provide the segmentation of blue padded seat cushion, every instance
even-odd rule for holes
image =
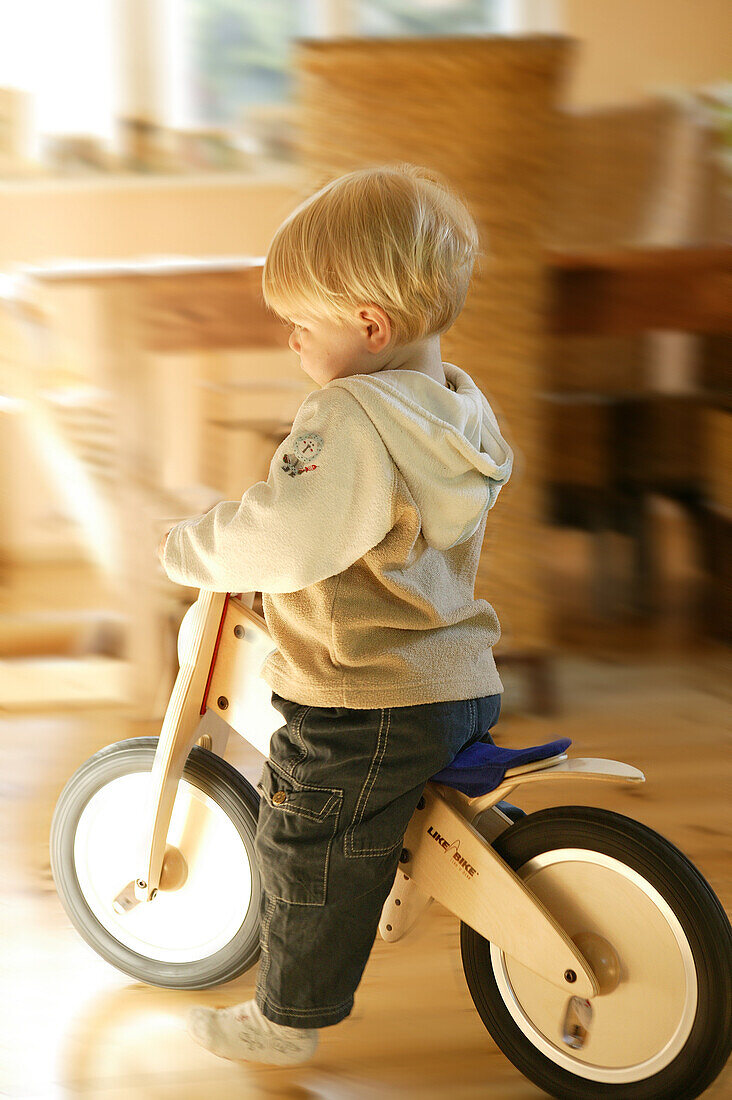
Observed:
[[[432,776],[434,781],[454,788],[472,797],[491,791],[500,785],[508,769],[543,760],[564,753],[571,743],[570,739],[562,738],[546,744],[522,749],[503,748],[491,743],[477,742],[458,753],[449,766]]]

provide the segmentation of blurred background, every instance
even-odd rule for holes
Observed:
[[[504,632],[494,654],[506,689],[496,740],[514,747],[568,735],[582,754],[625,758],[648,772],[645,791],[602,791],[602,804],[640,818],[680,844],[729,904],[729,765],[732,616],[732,238],[732,9],[726,0],[78,0],[27,0],[0,4],[0,828],[5,850],[0,868],[13,1009],[5,1065],[10,1096],[104,1095],[121,1084],[136,1096],[166,1096],[172,1087],[241,1096],[240,1067],[222,1066],[212,1087],[207,1059],[170,1030],[189,1000],[131,984],[90,952],[69,925],[52,887],[47,852],[51,813],[65,780],[91,753],[115,740],[158,732],[177,671],[176,630],[197,592],[170,583],[156,560],[157,540],[174,522],[241,494],[261,478],[312,383],[260,299],[261,266],[275,228],[308,193],[351,167],[405,160],[440,170],[469,202],[487,251],[457,325],[442,338],[443,357],[468,371],[488,396],[517,455],[514,475],[490,518],[475,593],[495,606]],[[420,1034],[439,1052],[432,1064],[412,1049],[407,1087],[397,1024],[346,1029],[340,1056],[360,1066],[357,1092],[311,1077],[307,1094],[247,1077],[251,1095],[407,1096],[467,1095],[488,1072],[507,1098],[538,1096],[498,1054],[475,1017],[452,954],[446,1001],[420,994]],[[423,962],[455,928],[435,906],[430,925],[396,963],[377,942],[357,1003],[375,1019],[386,982],[406,990],[392,1020],[415,1008],[406,991],[424,979]],[[226,756],[256,783],[262,758],[234,738]],[[472,1070],[452,1077],[450,1052],[458,1041],[470,1043]],[[160,1040],[173,1044],[179,1077],[155,1059]],[[242,1001],[249,987],[241,983],[210,1004]]]

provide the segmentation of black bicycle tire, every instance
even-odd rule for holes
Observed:
[[[584,848],[617,858],[646,878],[672,908],[690,944],[697,972],[698,992],[697,1013],[685,1045],[672,1062],[651,1077],[633,1083],[608,1083],[574,1076],[537,1050],[508,1012],[495,979],[488,942],[465,923],[461,923],[461,956],[470,995],[484,1024],[499,1048],[529,1080],[560,1100],[693,1100],[705,1090],[724,1068],[732,1046],[732,930],[717,896],[699,871],[680,850],[649,827],[611,811],[585,806],[562,806],[535,812],[502,833],[492,844],[498,853],[515,871],[539,854],[564,847]]]
[[[252,898],[237,934],[215,954],[194,963],[173,963],[150,959],[122,944],[100,923],[84,899],[74,867],[73,850],[75,831],[84,807],[95,792],[113,779],[131,772],[151,770],[158,738],[141,737],[118,742],[100,750],[82,764],[64,786],[55,807],[50,834],[51,871],[60,900],[74,927],[94,951],[125,974],[147,984],[166,988],[203,989],[229,982],[253,966],[259,956],[259,939],[261,883],[254,848],[259,799],[251,784],[230,763],[198,745],[193,748],[186,762],[183,777],[212,798],[227,815],[241,836],[250,858],[252,877]]]

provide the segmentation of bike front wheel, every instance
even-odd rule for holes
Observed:
[[[559,1098],[634,1100],[693,1100],[711,1083],[723,1067],[731,1049],[732,937],[728,920],[714,892],[693,864],[674,846],[648,827],[621,815],[590,807],[558,807],[531,814],[498,837],[493,846],[579,945],[590,935],[610,946],[619,965],[619,982],[613,991],[593,999],[591,1021],[581,1046],[574,1045],[566,1027],[568,994],[520,964],[463,923],[461,927],[461,953],[469,991],[482,1020],[498,1046],[523,1074],[551,1095]]]
[[[152,766],[158,742],[156,738],[135,738],[106,747],[87,760],[67,782],[55,807],[50,838],[51,869],[61,902],[78,932],[99,955],[128,975],[150,985],[198,990],[228,982],[253,965],[259,955],[261,882],[254,848],[259,801],[255,791],[242,775],[223,759],[200,747],[194,747],[187,760],[177,792],[167,840],[183,858],[184,880],[176,889],[160,890],[154,899],[121,911],[115,901],[128,883],[143,872],[148,799]]]

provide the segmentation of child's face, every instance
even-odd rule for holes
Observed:
[[[388,322],[384,324],[385,314],[380,318],[371,316],[366,310],[361,310],[358,315],[354,314],[353,324],[337,321],[299,317],[295,318],[289,341],[289,347],[299,355],[302,369],[321,386],[335,378],[360,373],[368,373],[378,368],[378,354],[388,342],[390,334],[385,332]]]

